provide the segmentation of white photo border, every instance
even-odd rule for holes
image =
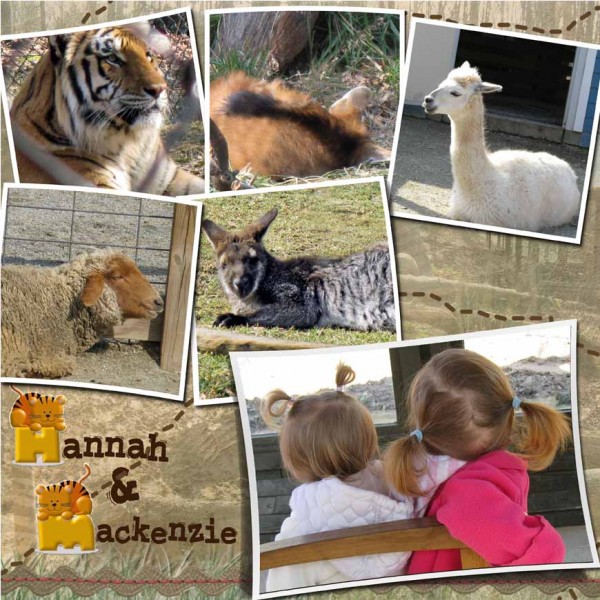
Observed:
[[[310,593],[394,583],[465,576],[533,571],[599,568],[600,564],[592,527],[582,462],[577,395],[577,319],[538,324],[417,339],[380,344],[285,351],[264,351],[259,354],[248,352],[230,352],[232,367],[236,383],[247,464],[251,513],[252,539],[252,599],[264,599]],[[346,352],[365,352],[370,350],[400,348],[452,341],[463,341],[468,339],[508,335],[512,332],[518,333],[570,326],[571,390],[571,420],[577,477],[588,542],[593,561],[584,563],[555,564],[507,567],[494,567],[463,571],[449,571],[415,575],[405,575],[307,587],[264,593],[260,593],[261,572],[260,567],[260,536],[257,479],[247,403],[238,361],[244,358],[268,359],[270,357],[277,357]]]
[[[175,205],[182,204],[196,208],[193,248],[191,259],[191,274],[188,295],[188,312],[185,318],[185,327],[183,339],[182,358],[180,373],[179,392],[175,394],[122,386],[73,381],[66,381],[62,379],[24,378],[17,378],[9,376],[0,376],[0,383],[24,383],[30,385],[50,385],[98,390],[139,395],[183,402],[185,398],[185,389],[192,325],[192,318],[194,310],[195,275],[197,271],[197,266],[201,225],[201,219],[203,207],[202,203],[188,198],[174,198],[149,194],[116,190],[111,190],[89,187],[57,185],[4,183],[2,193],[2,205],[0,209],[0,256],[4,258],[4,244],[8,198],[10,190],[29,189],[51,190],[56,191],[121,196],[151,200]]]
[[[275,12],[295,12],[299,11],[318,12],[342,12],[397,15],[399,19],[399,28],[400,36],[399,43],[400,77],[399,103],[396,115],[395,132],[392,157],[388,170],[388,178],[390,178],[393,168],[393,159],[395,155],[395,151],[399,120],[401,116],[402,100],[402,83],[406,67],[406,33],[407,11],[403,9],[395,9],[377,8],[362,6],[344,6],[288,5],[286,6],[269,6],[234,8],[210,9],[205,11],[205,21],[204,25],[205,37],[205,66],[204,70],[205,80],[204,86],[205,94],[206,110],[210,112],[210,65],[211,49],[210,22],[211,17],[216,15],[240,13]],[[220,193],[211,191],[208,178],[205,193],[211,197],[221,195]],[[254,190],[243,190],[231,193],[250,192],[255,193],[259,190],[269,189],[270,185]],[[210,141],[210,118],[206,126],[206,139]],[[272,187],[287,188],[288,186],[282,185]],[[207,141],[207,147],[211,142]]]
[[[396,328],[396,335],[398,340],[402,340],[402,330],[398,273],[397,267],[388,197],[384,178],[380,176],[349,179],[341,179],[310,184],[298,184],[286,186],[276,186],[254,189],[214,193],[203,197],[207,199],[236,196],[300,191],[310,189],[329,188],[365,184],[379,183],[383,208],[392,272],[392,280],[395,306]],[[210,399],[201,399],[199,387],[199,356],[196,331],[194,327],[194,335],[196,342],[192,349],[193,374],[194,404],[198,406],[207,406],[221,404],[237,403],[237,398],[232,396]]]
[[[394,142],[387,183],[390,194],[390,212],[392,216],[406,219],[447,225],[476,230],[511,234],[521,236],[580,245],[582,237],[586,208],[591,186],[591,178],[600,117],[600,90],[597,92],[590,145],[584,183],[582,187],[580,207],[576,234],[575,238],[475,223],[439,217],[433,217],[408,213],[401,209],[393,209],[392,187],[399,145],[401,141],[400,136],[413,46],[418,25],[422,24],[445,28],[484,33],[492,35],[507,36],[541,42],[552,43],[595,50],[600,52],[600,45],[583,42],[510,31],[508,30],[445,22],[419,17],[412,17],[408,42],[408,46],[401,84],[400,105],[394,138]]]
[[[204,94],[200,58],[195,33],[192,11],[191,7],[183,7],[172,10],[149,14],[143,16],[60,29],[0,35],[0,42],[50,36],[61,34],[66,34],[84,31],[91,31],[105,27],[120,26],[149,21],[169,16],[185,13],[187,19],[189,35],[189,41],[192,51],[195,75],[202,120],[204,137],[204,175],[205,185],[208,185],[209,177],[209,160],[207,160],[208,138],[208,108]],[[4,75],[4,70],[0,68],[0,93],[5,120],[13,176],[15,183],[20,183],[12,126],[8,96]],[[191,196],[183,196],[188,199]]]

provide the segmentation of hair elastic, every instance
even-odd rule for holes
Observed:
[[[293,407],[294,403],[298,400],[299,396],[297,395],[292,395],[287,402],[286,409],[289,411]]]
[[[340,385],[336,387],[336,391],[343,393],[345,392],[345,385]]]
[[[514,410],[520,409],[519,408],[521,404],[521,400],[519,397],[515,396],[512,400],[512,406]]]
[[[423,438],[423,432],[419,429],[418,428],[410,432],[409,436],[413,436],[417,438],[418,443],[422,442]]]

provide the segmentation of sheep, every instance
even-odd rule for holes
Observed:
[[[485,142],[483,94],[502,91],[502,86],[482,81],[477,69],[464,62],[461,66],[451,71],[445,80],[425,98],[422,106],[427,114],[447,114],[451,122],[451,137],[450,154],[454,181],[450,203],[449,218],[496,226],[532,231],[569,223],[579,212],[580,196],[575,174],[567,162],[548,153],[513,150],[505,150],[488,153]]]
[[[75,365],[75,355],[89,349],[111,331],[112,327],[121,323],[127,318],[154,319],[163,309],[164,303],[157,292],[131,259],[121,252],[110,250],[96,250],[78,256],[70,262],[53,268],[26,266],[5,266],[2,270],[1,290],[2,294],[2,375],[16,377],[39,377],[54,378],[70,375]]]

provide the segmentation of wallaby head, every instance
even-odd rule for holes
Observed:
[[[272,222],[278,214],[278,210],[274,208],[243,229],[238,231],[229,232],[212,221],[204,219],[202,227],[215,251],[219,278],[227,294],[231,294],[241,299],[247,298],[257,290],[264,275],[270,255],[261,243],[263,238]]]

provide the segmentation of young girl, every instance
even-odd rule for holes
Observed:
[[[450,349],[435,355],[415,377],[408,395],[408,422],[414,431],[390,445],[384,457],[385,477],[398,492],[418,498],[422,496],[419,481],[427,467],[428,457],[443,455],[466,461],[466,465],[441,485],[431,500],[426,497],[419,502],[427,507],[426,514],[446,525],[453,537],[464,542],[493,566],[526,565],[561,563],[566,551],[560,535],[543,517],[527,515],[528,478],[527,469],[538,472],[551,464],[558,450],[563,450],[571,435],[568,420],[559,412],[542,404],[522,401],[514,395],[509,380],[500,368],[486,358],[468,350]],[[412,555],[408,568],[409,574],[461,569],[459,550],[417,551]],[[517,409],[523,410],[523,419],[514,419]],[[515,453],[506,450],[511,445]]]
[[[284,419],[280,431],[280,449],[284,465],[293,478],[303,483],[293,491],[290,502],[291,514],[283,523],[277,540],[313,533],[412,518],[414,514],[413,498],[395,496],[383,480],[383,467],[379,458],[377,434],[369,412],[359,401],[344,392],[343,388],[354,380],[356,373],[349,367],[340,363],[336,373],[337,389],[299,397],[291,396],[280,390],[272,391],[263,402],[262,415],[270,426],[275,418]],[[272,591],[345,581],[383,577],[402,573],[410,553],[388,553],[316,562],[273,569],[268,572],[266,590]],[[420,493],[431,495],[437,486],[463,465],[464,461],[452,459],[446,456],[434,456],[428,461],[427,470],[421,481]]]

